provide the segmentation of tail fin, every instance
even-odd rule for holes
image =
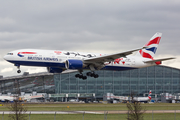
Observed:
[[[137,54],[136,55],[136,56],[140,56],[144,58],[152,59],[153,60],[155,54],[160,41],[162,34],[163,33],[156,33],[150,40],[147,44],[146,44],[143,46],[148,48],[139,50]]]
[[[149,99],[151,99],[151,89],[148,96]]]

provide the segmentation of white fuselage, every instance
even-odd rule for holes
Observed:
[[[1,102],[12,101],[16,98],[12,96],[0,96],[0,100]]]
[[[133,100],[135,101],[142,102],[146,102],[150,100],[149,97],[134,97]]]
[[[21,49],[23,50],[18,50],[10,52],[5,56],[4,55],[4,59],[16,65],[17,66],[23,65],[26,66],[32,66],[47,67],[51,67],[60,68],[64,70],[66,70],[65,63],[65,61],[69,59],[82,60],[82,61],[86,59],[91,58],[99,57],[105,55],[105,54],[84,53],[78,52],[67,51],[51,50],[47,50],[29,49]],[[114,60],[115,61],[108,62],[104,62],[104,67],[101,69],[110,70],[124,70],[140,68],[156,65],[154,62],[154,64],[144,63],[143,61],[147,59],[148,58],[144,58],[135,56],[127,55],[129,56],[119,58]],[[88,69],[88,67],[83,68],[86,69]]]
[[[34,66],[45,67],[53,67],[65,69],[65,61],[69,59],[84,60],[84,59],[97,57],[105,55],[106,54],[96,54],[88,53],[72,52],[64,51],[50,50],[46,50],[28,49],[21,49],[23,50],[18,50],[10,52],[9,55],[7,55],[3,58],[10,62],[15,64],[16,65]],[[104,63],[105,65],[104,69],[113,70],[122,70],[140,68],[155,65],[157,64],[146,64],[142,61],[146,59],[147,58],[143,58],[135,56],[130,56],[130,55],[125,58],[124,57],[120,58],[117,59],[111,62],[106,62]]]

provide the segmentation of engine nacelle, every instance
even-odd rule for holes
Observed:
[[[61,73],[63,70],[64,69],[53,67],[47,67],[47,71],[50,73]]]
[[[82,69],[83,67],[83,61],[82,60],[68,59],[70,60],[66,60],[65,67],[66,65],[66,69]]]

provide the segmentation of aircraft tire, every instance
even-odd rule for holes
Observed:
[[[76,78],[80,78],[78,77],[81,75],[77,74],[75,76]]]
[[[98,78],[99,76],[100,75],[96,74],[95,73],[94,78]]]
[[[91,76],[92,73],[91,72],[87,72],[86,74],[87,76]]]
[[[83,78],[81,79],[86,80],[87,78],[87,76],[83,76]]]
[[[80,80],[82,77],[83,79],[83,75],[79,75]]]
[[[21,70],[18,70],[17,73],[21,73]]]
[[[93,77],[96,75],[93,73],[92,72],[90,76]]]

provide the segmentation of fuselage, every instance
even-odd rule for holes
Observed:
[[[139,102],[146,102],[150,100],[149,97],[134,97],[133,100]]]
[[[16,66],[24,65],[25,66],[30,66],[47,67],[60,68],[64,70],[66,70],[65,61],[69,59],[82,60],[82,61],[89,58],[93,58],[102,56],[107,54],[86,53],[69,51],[53,50],[47,50],[29,49],[20,49],[22,50],[17,50],[9,52],[8,54],[4,56],[4,59],[11,63],[12,63]],[[114,60],[114,61],[104,63],[104,67],[100,69],[111,70],[125,70],[134,69],[151,66],[157,64],[147,64],[143,62],[146,58],[143,58],[135,56],[127,55],[129,56],[119,58]],[[87,66],[82,69],[89,69],[88,66]]]
[[[12,96],[0,96],[0,100],[1,102],[12,101],[16,98]]]

